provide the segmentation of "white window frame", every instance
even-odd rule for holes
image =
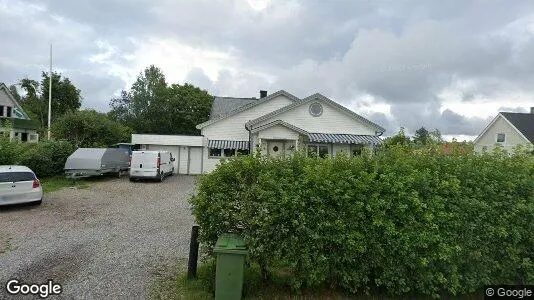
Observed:
[[[505,144],[506,142],[506,134],[501,132],[497,133],[495,135],[495,142],[501,144]],[[504,138],[503,141],[500,142],[499,139],[499,135],[503,135]]]

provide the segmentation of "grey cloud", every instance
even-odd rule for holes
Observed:
[[[498,111],[501,112],[509,112],[522,113],[526,113],[530,111],[523,107],[499,107]]]
[[[193,68],[193,69],[189,71],[187,75],[186,74],[185,82],[192,84],[201,88],[202,89],[206,90],[212,94],[216,95],[219,94],[219,93],[211,80],[205,73],[201,68]]]
[[[476,132],[484,120],[463,117],[451,111],[440,112],[441,103],[448,100],[437,97],[441,92],[459,82],[472,82],[469,86],[460,88],[464,102],[482,96],[490,99],[517,91],[531,93],[534,76],[534,39],[526,27],[529,15],[534,11],[534,2],[525,0],[511,1],[458,0],[444,1],[363,1],[341,0],[331,2],[316,0],[285,1],[275,0],[263,11],[255,12],[247,8],[245,2],[221,0],[155,1],[98,0],[94,1],[13,0],[4,2],[10,5],[37,5],[46,8],[21,17],[13,16],[0,8],[0,33],[4,39],[0,56],[0,81],[11,83],[25,76],[36,78],[48,67],[48,44],[53,40],[55,49],[54,65],[80,87],[88,105],[105,111],[106,102],[127,83],[109,69],[117,65],[129,70],[137,66],[123,57],[136,51],[132,38],[142,43],[151,38],[171,39],[198,48],[232,53],[237,59],[236,71],[222,70],[214,83],[200,69],[190,70],[185,79],[215,94],[241,97],[256,96],[260,89],[276,90],[285,89],[301,97],[320,92],[346,105],[366,93],[392,106],[393,120],[375,113],[369,117],[395,131],[401,126],[415,129],[421,126],[440,129],[444,134],[465,134]],[[90,61],[91,56],[107,51],[99,47],[97,42],[108,43],[115,50],[103,61]],[[274,82],[266,79],[263,73],[277,78]],[[515,28],[508,25],[516,21]]]

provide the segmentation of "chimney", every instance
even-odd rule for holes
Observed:
[[[533,114],[534,114],[534,107],[531,107],[530,109],[530,113]]]
[[[260,99],[266,97],[267,95],[267,91],[261,90],[260,91]]]

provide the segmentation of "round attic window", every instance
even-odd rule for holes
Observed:
[[[309,111],[312,116],[317,117],[321,116],[323,112],[323,108],[321,104],[317,102],[313,102],[309,107]]]
[[[273,149],[274,152],[278,152],[279,148],[276,146],[274,146]]]

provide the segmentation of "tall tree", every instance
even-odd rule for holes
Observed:
[[[47,126],[48,116],[49,83],[50,77],[48,73],[42,72],[41,83],[28,78],[21,79],[18,84],[24,92],[24,95],[20,97],[20,102],[23,108],[30,118],[39,122],[41,128],[40,133],[43,134]],[[52,96],[51,107],[53,120],[62,116],[69,112],[78,110],[81,106],[82,99],[80,90],[66,77],[54,72],[52,75]]]
[[[174,111],[175,113],[169,115],[170,124],[178,127],[181,134],[198,134],[199,132],[195,125],[197,125],[208,120],[211,107],[214,98],[208,94],[207,91],[201,89],[190,84],[179,85],[174,83],[169,89],[169,100],[167,103],[168,110]]]
[[[81,91],[73,85],[69,78],[65,77],[62,78],[62,75],[54,72],[52,75],[52,100],[51,104],[52,112],[52,119],[62,116],[68,112],[75,111],[81,107]],[[49,82],[50,78],[48,73],[43,72],[42,74],[41,89],[42,87],[41,98],[48,104],[49,86]]]
[[[111,100],[110,104],[111,110],[108,114],[112,119],[119,121],[131,127],[135,132],[142,133],[171,134],[197,134],[196,125],[208,119],[212,101],[212,97],[207,92],[188,84],[182,85],[174,84],[168,86],[164,75],[159,68],[151,65],[138,75],[137,79],[129,91],[123,91],[120,97]]]
[[[406,136],[404,127],[401,127],[399,131],[396,135],[389,137],[384,140],[384,144],[386,147],[394,145],[408,145],[412,142],[409,136]]]
[[[433,143],[437,143],[440,144],[444,142],[444,141],[439,130],[437,129],[435,129],[435,130],[429,133],[430,139]]]
[[[414,142],[418,144],[427,145],[430,140],[430,134],[426,128],[422,127],[420,129],[416,130],[414,137]]]
[[[105,114],[92,110],[81,110],[79,111],[71,111],[60,117],[52,124],[52,131],[55,138],[67,140],[77,147],[106,147],[119,142],[125,142],[130,140],[132,131],[130,128],[109,119]]]

